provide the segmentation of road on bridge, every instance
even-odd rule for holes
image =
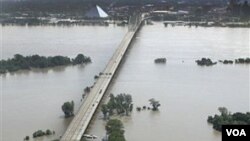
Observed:
[[[141,24],[141,20],[134,18],[134,20],[132,20],[133,24],[134,25],[130,26],[128,31],[117,49],[108,63],[106,67],[96,82],[80,108],[78,113],[75,116],[64,134],[61,139],[61,141],[80,141],[92,118],[95,112],[111,81],[115,73],[118,68],[120,63],[128,48],[135,34],[139,28]]]

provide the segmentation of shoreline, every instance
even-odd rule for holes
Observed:
[[[166,28],[168,25],[175,26],[186,26],[193,27],[191,26],[200,27],[198,26],[203,27],[221,27],[238,28],[250,28],[250,22],[223,22],[207,21],[164,21],[163,23],[165,26]]]
[[[29,27],[36,26],[81,26],[102,26],[106,27],[110,25],[110,24],[115,25],[121,27],[127,26],[127,24],[122,22],[125,22],[121,20],[111,21],[113,20],[89,20],[83,21],[85,20],[77,21],[65,21],[61,20],[63,21],[53,22],[49,22],[41,21],[37,23],[21,22],[12,22],[6,23],[0,22],[0,26],[4,27],[5,26],[31,26]],[[219,27],[238,28],[250,28],[250,22],[226,22],[206,21],[192,21],[178,20],[160,21],[154,20],[150,20],[151,23],[151,21],[156,22],[161,22],[163,23],[165,27],[172,26],[172,27],[177,26],[197,27]]]

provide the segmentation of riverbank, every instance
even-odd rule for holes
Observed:
[[[117,25],[118,26],[122,26],[127,25],[128,21],[126,20],[122,20],[104,19],[97,19],[71,18],[70,17],[66,18],[47,17],[3,17],[0,21],[0,25],[5,26],[12,25],[12,26],[16,25],[21,26],[72,26],[76,25],[83,26],[108,26],[111,24]]]
[[[250,22],[224,22],[208,21],[203,22],[199,21],[165,21],[164,24],[165,27],[172,26],[179,26],[196,27],[223,27],[238,28],[238,27],[243,28],[250,28]]]
[[[73,25],[88,26],[109,26],[110,23],[115,23],[105,20],[79,20],[65,19],[47,18],[41,18],[43,17],[37,18],[31,18],[17,17],[15,18],[11,18],[2,20],[0,23],[3,26],[13,25],[26,26],[69,26]]]
[[[110,26],[108,25],[124,26],[128,24],[128,20],[91,20],[77,19],[79,20],[73,19],[69,19],[71,18],[66,19],[46,18],[42,17],[38,18],[33,18],[15,17],[17,18],[4,19],[0,21],[0,25],[3,26]],[[172,26],[172,27],[176,26],[197,27],[220,27],[239,28],[250,28],[250,21],[246,22],[227,22],[207,21],[178,21],[172,20],[174,21],[162,21],[165,27]],[[156,22],[160,22],[156,20],[147,20],[150,25],[154,24],[153,23],[152,21]]]

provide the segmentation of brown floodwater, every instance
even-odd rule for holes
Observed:
[[[127,54],[108,92],[116,94],[123,93],[132,94],[134,106],[150,106],[148,100],[154,98],[160,101],[161,106],[158,112],[146,111],[138,112],[134,110],[130,117],[121,117],[125,128],[125,136],[128,141],[164,141],[168,140],[175,141],[220,141],[221,135],[217,132],[206,122],[207,116],[218,113],[217,108],[223,105],[233,112],[245,112],[250,111],[249,98],[249,65],[226,65],[220,64],[210,67],[198,67],[194,61],[203,57],[209,57],[215,61],[219,59],[234,59],[240,57],[249,57],[250,28],[210,28],[166,27],[161,23],[156,23],[151,26],[144,26],[138,34]],[[84,87],[91,85],[94,81],[93,76],[103,70],[125,33],[127,28],[109,27],[83,27],[79,26],[67,27],[52,27],[48,26],[38,27],[1,26],[1,54],[4,59],[12,56],[17,53],[25,55],[37,54],[46,56],[61,55],[73,57],[78,53],[84,53],[92,58],[93,63],[85,66],[72,66],[49,69],[18,72],[1,76],[1,125],[3,130],[0,135],[3,141],[21,140],[27,135],[31,136],[33,132],[39,129],[49,129],[57,131],[55,136],[40,138],[36,140],[50,140],[59,137],[66,129],[71,119],[64,120],[61,105],[66,101],[75,100],[76,110],[81,103],[81,97]],[[102,138],[105,134],[105,121],[101,120],[102,116],[100,110],[95,117],[88,132]],[[154,59],[160,57],[167,57],[167,64],[154,64]]]
[[[50,69],[35,70],[29,71],[20,71],[10,74],[2,75],[0,76],[1,84],[1,124],[0,141],[15,141],[22,140],[27,135],[32,136],[32,133],[39,129],[44,130],[48,129],[56,131],[56,136],[43,137],[34,140],[50,140],[57,138],[63,134],[69,124],[70,119],[64,119],[61,107],[64,102],[74,100],[76,107],[76,112],[81,102],[81,96],[85,87],[94,84],[94,75],[99,74],[104,68],[109,59],[112,55],[127,30],[126,28],[116,27],[81,26],[65,27],[39,26],[33,27],[11,26],[6,26],[0,28],[1,38],[1,58],[9,58],[18,53],[24,55],[30,55],[37,54],[46,56],[63,55],[71,57],[75,57],[79,52],[91,57],[93,63],[83,66],[78,66],[58,67]]]
[[[165,28],[162,23],[156,23],[152,26],[146,26],[142,28],[130,49],[118,74],[108,92],[113,94],[126,93],[131,94],[133,98],[134,107],[146,105],[150,106],[148,100],[152,98],[159,100],[161,105],[158,112],[149,111],[147,110],[139,112],[134,110],[130,117],[118,117],[123,121],[125,129],[125,136],[128,141],[150,141],[154,140],[161,141],[221,141],[221,134],[213,130],[212,126],[207,123],[207,117],[210,115],[218,114],[218,107],[225,106],[232,112],[250,112],[250,107],[249,102],[250,100],[249,65],[227,65],[219,64],[209,67],[200,67],[196,65],[195,60],[204,57],[208,57],[215,61],[222,59],[234,59],[240,57],[250,57],[250,28],[205,28],[171,27]],[[89,133],[94,134],[102,138],[105,134],[105,121],[101,120],[103,114],[99,111],[95,119],[90,128]],[[154,59],[159,57],[167,57],[167,64],[155,64]]]

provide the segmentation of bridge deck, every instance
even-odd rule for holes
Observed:
[[[103,76],[102,74],[97,80],[90,92],[86,98],[85,101],[80,108],[79,112],[76,114],[63,136],[62,135],[61,141],[80,141],[81,138],[87,128],[89,123],[97,108],[101,100],[104,95],[106,90],[114,75],[122,59],[125,54],[128,47],[134,37],[135,34],[140,25],[140,22],[136,27],[132,27],[135,29],[128,31],[117,49],[108,63],[106,67],[103,72]]]

